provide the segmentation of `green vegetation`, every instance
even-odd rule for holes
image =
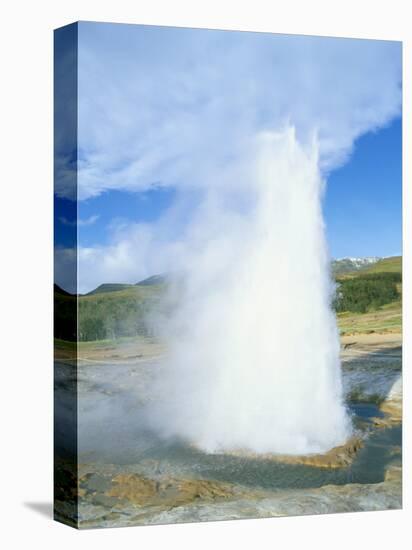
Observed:
[[[365,263],[361,265],[357,265],[355,260],[348,258],[333,261],[331,266],[333,275],[338,279],[346,277],[346,276],[351,277],[361,274],[388,272],[395,272],[402,273],[402,256],[395,256],[393,257],[383,258],[375,262],[369,263]]]
[[[150,319],[158,307],[163,288],[161,285],[134,285],[126,289],[121,289],[110,292],[106,290],[102,293],[95,293],[79,297],[78,306],[78,333],[80,342],[87,341],[110,339],[139,335],[144,336],[150,336],[151,332]]]
[[[55,338],[59,340],[83,342],[101,340],[111,340],[139,335],[144,336],[150,336],[152,331],[150,321],[153,315],[158,309],[161,297],[165,287],[164,285],[146,285],[129,285],[125,288],[108,290],[107,287],[113,285],[102,285],[104,288],[82,296],[70,295],[55,285]],[[78,326],[76,332],[76,318]]]
[[[367,266],[360,271],[364,274],[371,273],[402,273],[402,256],[395,256],[393,257],[384,258],[373,264]]]
[[[54,287],[54,334],[55,338],[66,341],[76,341],[77,339],[76,321],[77,311],[76,297],[68,293],[55,284]]]
[[[359,313],[344,312],[337,315],[339,328],[342,335],[375,333],[401,332],[402,328],[402,314],[401,301],[395,301],[380,307],[375,311],[371,311],[363,314]]]
[[[385,319],[384,323],[389,330],[390,323],[394,321],[396,325],[400,326],[401,308],[402,276],[402,256],[396,256],[382,259],[372,264],[367,265],[358,270],[341,274],[336,276],[337,290],[334,305],[340,319],[344,319],[345,314],[363,314],[381,311],[380,320]],[[385,312],[391,308],[392,303],[397,313],[395,322],[392,315],[390,320]],[[368,324],[363,321],[362,325]],[[372,321],[368,317],[368,322]]]
[[[337,286],[336,298],[334,304],[337,313],[346,311],[353,312],[364,313],[371,310],[376,310],[381,306],[390,303],[399,299],[399,295],[398,285],[401,281],[401,274],[396,272],[376,272],[369,274],[362,274],[356,277],[346,278],[339,280]]]
[[[135,285],[127,284],[122,284],[111,283],[107,284],[103,284],[87,294],[85,295],[87,296],[104,293],[113,292],[127,289],[132,287]]]
[[[335,302],[340,332],[343,335],[362,333],[373,333],[402,332],[402,256],[382,259],[359,270],[341,274],[336,276],[337,288],[337,296]]]
[[[69,294],[55,285],[55,338],[61,341],[78,341],[83,343],[111,341],[139,336],[152,336],[151,320],[156,312],[160,311],[160,302],[167,284],[164,276],[153,276],[135,285],[109,284],[102,285],[87,295],[77,296]],[[336,299],[334,305],[338,315],[339,328],[342,334],[397,331],[401,331],[401,301],[402,257],[395,257],[381,260],[357,271],[347,272],[336,276],[337,288]]]

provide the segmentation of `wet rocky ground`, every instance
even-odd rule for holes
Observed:
[[[164,442],[145,427],[144,404],[152,398],[148,389],[165,364],[158,352],[133,356],[128,349],[128,358],[119,353],[107,363],[103,357],[82,361],[78,367],[79,409],[79,454],[77,522],[79,527],[85,528],[291,515],[312,514],[367,510],[383,510],[400,508],[402,504],[401,410],[402,406],[401,357],[401,342],[399,334],[380,341],[378,336],[345,338],[342,344],[342,361],[344,390],[353,418],[355,437],[345,448],[331,452],[335,459],[320,457],[302,457],[292,460],[264,457],[208,455],[179,442]],[[58,463],[59,477],[63,481],[57,495],[57,513],[64,522],[73,512],[77,497],[72,484],[74,473],[62,459]],[[70,388],[73,366],[62,363],[57,366],[61,388]]]

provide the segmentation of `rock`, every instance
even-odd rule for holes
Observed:
[[[321,454],[301,456],[284,457],[283,461],[290,463],[302,464],[324,468],[339,468],[348,466],[353,460],[358,452],[363,446],[363,440],[359,437],[351,437],[345,444],[333,448],[328,452]]]
[[[400,375],[395,382],[392,387],[387,397],[383,402],[380,407],[380,409],[394,420],[400,422],[402,419],[402,376]]]
[[[116,497],[127,500],[133,503],[140,505],[146,504],[152,498],[156,495],[156,482],[136,474],[119,474],[113,478],[113,482],[111,488],[106,493],[107,496],[112,497]]]
[[[375,426],[384,428],[396,425],[402,422],[402,376],[400,375],[393,384],[385,400],[381,404],[379,408],[384,414],[384,418],[374,418],[373,421]]]
[[[363,441],[361,437],[355,436],[350,438],[347,442],[342,445],[333,448],[325,453],[319,454],[297,455],[287,455],[266,453],[264,454],[257,454],[246,451],[238,451],[231,453],[235,455],[251,457],[258,460],[272,460],[288,464],[296,464],[305,465],[323,468],[339,468],[348,466],[353,460],[359,450],[363,445]]]
[[[113,478],[113,482],[111,488],[105,494],[109,497],[117,497],[121,499],[125,499],[134,504],[149,506],[177,506],[195,501],[197,499],[209,501],[228,498],[234,494],[233,488],[230,484],[206,480],[199,480],[167,478],[160,481],[156,481],[149,479],[137,474],[119,474]]]

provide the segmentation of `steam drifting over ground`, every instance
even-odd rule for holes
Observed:
[[[322,177],[347,161],[358,137],[382,127],[401,113],[401,43],[159,27],[82,23],[79,27],[79,73],[78,184],[79,216],[95,223],[79,226],[78,250],[56,247],[56,280],[65,290],[68,268],[78,262],[78,292],[88,292],[103,283],[134,283],[156,273],[178,273],[179,305],[171,317],[155,319],[160,336],[167,341],[171,356],[159,382],[159,392],[147,415],[156,431],[166,436],[181,437],[208,451],[247,449],[258,452],[301,453],[320,452],[342,443],[352,430],[342,399],[338,335],[330,304],[332,291],[321,209]],[[114,213],[107,193],[143,193],[161,188],[174,190],[173,202],[149,219]],[[63,201],[73,198],[64,176],[72,168],[62,135],[58,137],[56,196]],[[106,203],[107,217],[99,210]]]
[[[329,273],[329,263],[321,209],[323,182],[320,175],[316,139],[304,146],[298,143],[293,127],[278,133],[264,133],[258,136],[247,195],[249,202],[241,212],[237,203],[236,213],[210,193],[192,226],[184,265],[185,273],[181,305],[162,328],[172,350],[170,363],[152,414],[154,424],[163,435],[183,437],[208,452],[245,449],[260,453],[266,452],[300,454],[325,451],[344,442],[351,433],[350,421],[343,403],[337,326],[330,306],[333,289]]]

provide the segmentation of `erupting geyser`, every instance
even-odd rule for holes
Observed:
[[[323,187],[315,138],[307,147],[297,141],[293,128],[283,132],[262,134],[258,138],[248,205],[237,209],[237,213],[211,195],[207,200],[197,222],[192,228],[190,261],[187,266],[182,302],[166,329],[172,345],[171,363],[167,369],[161,417],[156,420],[166,435],[180,436],[208,452],[247,450],[259,453],[305,454],[323,452],[344,442],[350,435],[351,425],[343,400],[340,369],[338,332],[331,306],[333,290],[321,208]]]

